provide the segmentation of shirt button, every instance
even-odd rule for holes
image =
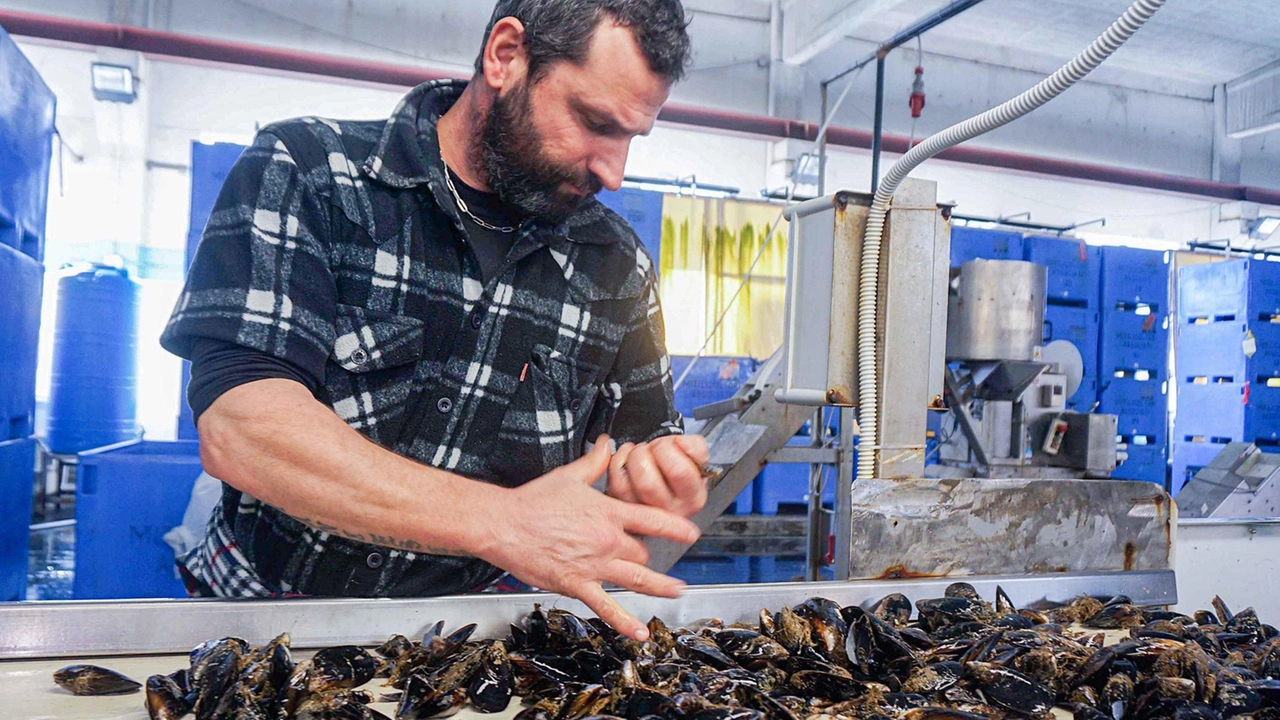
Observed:
[[[482,326],[483,322],[483,315],[478,311],[473,313],[470,320],[471,327],[474,329],[478,329]]]
[[[357,348],[351,353],[350,360],[356,365],[362,365],[367,361],[368,357],[366,351],[361,348]]]
[[[447,397],[440,397],[437,402],[436,407],[439,412],[443,414],[448,414],[453,409],[453,401]]]
[[[384,559],[382,554],[378,552],[372,552],[367,556],[366,561],[367,566],[371,569],[377,569],[382,566]]]
[[[576,413],[581,410],[582,402],[580,399],[573,399],[570,404],[570,408],[571,412]]]

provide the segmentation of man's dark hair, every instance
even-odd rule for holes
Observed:
[[[475,61],[475,73],[483,73],[483,53],[496,22],[506,17],[515,17],[524,25],[526,50],[528,55],[530,80],[535,81],[556,61],[567,60],[580,65],[585,59],[590,40],[601,22],[607,19],[631,30],[652,72],[672,83],[681,79],[691,55],[691,44],[686,30],[687,22],[680,0],[498,0],[485,34],[480,54]]]

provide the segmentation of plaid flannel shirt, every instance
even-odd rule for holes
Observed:
[[[603,431],[622,441],[642,441],[682,431],[675,411],[653,263],[626,222],[591,198],[562,226],[525,221],[501,270],[485,283],[446,182],[435,129],[439,117],[456,101],[466,83],[446,81],[423,84],[407,95],[388,121],[354,122],[307,118],[268,125],[239,159],[221,191],[161,344],[185,357],[198,337],[227,341],[290,361],[323,381],[315,395],[354,429],[390,451],[480,481],[516,487],[574,459]],[[226,485],[206,540],[181,561],[190,574],[221,596],[416,596],[469,591],[497,579],[501,571],[477,559],[416,554],[353,541],[306,526],[282,512]]]

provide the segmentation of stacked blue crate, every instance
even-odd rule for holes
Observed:
[[[1102,251],[1100,306],[1101,327],[1099,353],[1099,412],[1118,415],[1118,434],[1127,447],[1127,458],[1116,471],[1115,477],[1165,484],[1168,462],[1168,430],[1169,252],[1107,246]]]
[[[43,264],[52,143],[55,130],[56,97],[6,31],[0,27],[0,86],[6,90],[0,105],[0,601],[26,600],[27,553],[32,504],[36,442],[34,438],[35,376],[42,298]]]
[[[1174,442],[1172,445],[1170,483],[1169,492],[1174,495],[1204,467],[1210,464],[1225,446],[1220,444],[1185,442]]]
[[[1226,442],[1245,441],[1268,445],[1280,444],[1280,263],[1245,259],[1183,267],[1179,272],[1176,350],[1178,408],[1174,436],[1175,466],[1180,458],[1207,456],[1210,460]],[[1175,469],[1174,485],[1181,481]],[[1193,451],[1189,445],[1206,445]],[[1192,468],[1196,464],[1188,460],[1184,465]]]
[[[693,419],[693,412],[695,408],[731,398],[756,370],[758,363],[755,359],[747,357],[704,356],[698,359],[693,368],[675,392],[675,406],[688,423]],[[753,483],[748,485],[725,512],[731,514],[751,514],[754,502]],[[692,360],[692,356],[671,356],[671,367],[673,382],[682,376]]]
[[[12,248],[0,244],[0,442],[25,438],[34,434],[35,388],[43,278],[44,269],[40,262]]]
[[[726,555],[724,556],[702,556],[684,557],[671,568],[668,574],[691,585],[743,584],[751,582],[751,567],[752,557],[744,555]]]
[[[954,225],[951,232],[950,263],[952,267],[957,267],[968,261],[976,259],[995,260],[1022,260],[1024,255],[1023,237],[1020,233],[1005,231]]]
[[[769,515],[784,514],[795,514],[807,512],[810,486],[809,481],[810,465],[801,463],[770,463],[765,466],[755,481],[755,495],[754,504],[756,513]],[[838,438],[840,431],[840,418],[838,409],[827,409],[825,413],[826,424],[823,434],[828,441]],[[834,471],[829,469],[824,479],[822,502],[824,506],[829,508],[834,506],[836,487]],[[797,434],[787,444],[794,447],[805,447],[811,445],[810,424],[806,423]]]
[[[1066,403],[1069,408],[1084,412],[1092,409],[1097,400],[1099,335],[1100,331],[1099,294],[1101,279],[1101,248],[1086,245],[1082,240],[1035,236],[1029,236],[1024,239],[1024,259],[1047,267],[1048,273],[1046,294],[1045,343],[1062,339],[1070,341],[1080,351],[1084,366],[1081,386]]]
[[[43,260],[47,212],[47,197],[50,177],[52,142],[55,130],[56,98],[34,67],[4,29],[0,27],[0,84],[5,90],[5,101],[0,103],[0,246],[7,246],[38,260]]]
[[[28,571],[29,524],[31,519],[37,445],[34,437],[5,441],[0,437],[0,516],[4,521],[0,523],[0,602],[25,600]]]

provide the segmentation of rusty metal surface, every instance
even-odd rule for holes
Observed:
[[[872,198],[869,194],[842,191],[835,194],[835,237],[833,253],[833,267],[837,269],[832,278],[832,286],[828,376],[828,402],[837,405],[855,405],[857,401],[857,381],[856,376],[859,268],[861,264],[861,249]]]
[[[880,416],[874,446],[878,450],[875,477],[895,478],[923,476],[927,412],[939,382],[930,376],[943,368],[942,344],[934,341],[946,333],[948,259],[944,261],[936,250],[941,236],[938,225],[947,225],[936,200],[937,186],[933,181],[906,180],[896,194],[889,215],[879,291],[878,331]]]
[[[849,566],[851,579],[1152,570],[1172,569],[1176,511],[1169,496],[1156,485],[1138,482],[1071,480],[913,479],[854,482]]]

